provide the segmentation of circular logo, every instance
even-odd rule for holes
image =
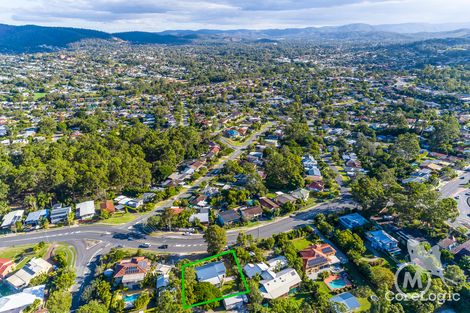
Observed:
[[[432,277],[430,273],[421,267],[411,262],[407,262],[400,265],[395,274],[395,287],[397,291],[401,294],[407,298],[408,294],[405,290],[413,289],[412,293],[415,298],[417,294],[420,297],[424,295],[431,287],[431,279]],[[425,286],[423,283],[423,279],[422,274],[426,274],[427,277]],[[416,270],[414,271],[405,270],[406,268],[411,266]]]

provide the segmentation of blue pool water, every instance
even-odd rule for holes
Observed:
[[[128,295],[124,296],[123,300],[124,300],[125,303],[133,303],[138,299],[140,295],[138,294],[131,294],[133,295]]]
[[[347,285],[346,281],[340,278],[339,278],[327,283],[330,288],[333,289],[340,289],[346,287]]]
[[[0,298],[12,294],[12,291],[8,287],[7,285],[0,282]]]

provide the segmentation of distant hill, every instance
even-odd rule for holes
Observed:
[[[185,44],[198,43],[206,41],[243,41],[259,43],[267,43],[285,40],[311,40],[321,42],[328,42],[341,41],[358,43],[366,41],[387,42],[408,42],[440,38],[464,38],[470,36],[470,29],[466,28],[449,30],[450,26],[423,24],[374,25],[362,24],[353,24],[338,26],[276,29],[252,30],[247,29],[229,30],[172,30],[161,32],[142,32],[138,31],[114,33],[114,34],[94,30],[62,27],[46,27],[31,25],[15,26],[0,24],[0,53],[17,53],[51,51],[65,48],[70,44],[85,39],[94,39],[111,40],[118,39],[126,41],[132,44]],[[436,32],[428,30],[441,30]]]
[[[61,48],[65,48],[67,44],[89,38],[110,39],[113,37],[108,33],[94,30],[73,28],[57,27],[44,27],[32,25],[18,26],[13,26],[2,24],[0,24],[0,52],[35,52],[51,50]]]
[[[195,35],[181,35],[183,34],[177,36],[173,35],[159,33],[143,32],[133,31],[135,32],[127,32],[117,33],[111,34],[115,37],[135,44],[187,44],[198,37]]]

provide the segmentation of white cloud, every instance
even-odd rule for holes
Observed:
[[[52,26],[69,26],[100,29],[108,31],[120,31],[135,30],[158,31],[169,29],[189,29],[212,28],[224,29],[247,28],[274,28],[337,25],[360,22],[374,24],[419,22],[434,23],[469,23],[468,12],[470,12],[470,0],[464,0],[266,0],[262,1],[246,0],[95,0],[0,0],[0,19],[3,23],[16,24],[38,24]]]

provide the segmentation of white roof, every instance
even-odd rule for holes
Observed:
[[[267,260],[266,263],[269,267],[270,270],[275,270],[278,266],[280,270],[288,266],[288,261],[285,256],[277,256],[277,257]]]
[[[23,292],[0,298],[0,312],[20,312],[25,307],[30,305],[37,299],[44,301],[44,295],[45,285],[41,285],[35,287],[24,289]]]
[[[79,216],[81,217],[95,214],[95,208],[94,201],[90,200],[90,201],[83,202],[76,205],[76,208],[79,212]]]
[[[301,282],[301,278],[295,270],[296,269],[289,268],[276,274],[276,278],[269,280],[264,280],[259,283],[263,286],[259,289],[264,298],[271,299],[275,299],[288,293],[290,289]]]
[[[249,263],[250,264],[245,265],[243,269],[247,276],[250,278],[254,277],[257,274],[261,275],[261,273],[268,270],[269,268],[266,264],[262,263],[253,264]]]
[[[207,213],[198,213],[191,215],[189,218],[189,222],[193,222],[196,218],[202,223],[208,223],[209,221],[209,214]]]
[[[249,301],[248,300],[246,296],[247,295],[239,295],[234,297],[228,298],[227,298],[223,300],[224,304],[225,307],[236,304],[241,303]]]
[[[50,263],[40,258],[33,258],[21,269],[14,274],[15,275],[10,276],[6,279],[9,284],[15,288],[18,289],[22,287],[27,286],[34,277],[38,276],[43,273],[47,273],[52,267]]]
[[[4,216],[2,225],[0,226],[2,227],[6,227],[10,226],[16,222],[17,221],[21,219],[24,214],[24,210],[18,210],[7,213],[5,216]]]

